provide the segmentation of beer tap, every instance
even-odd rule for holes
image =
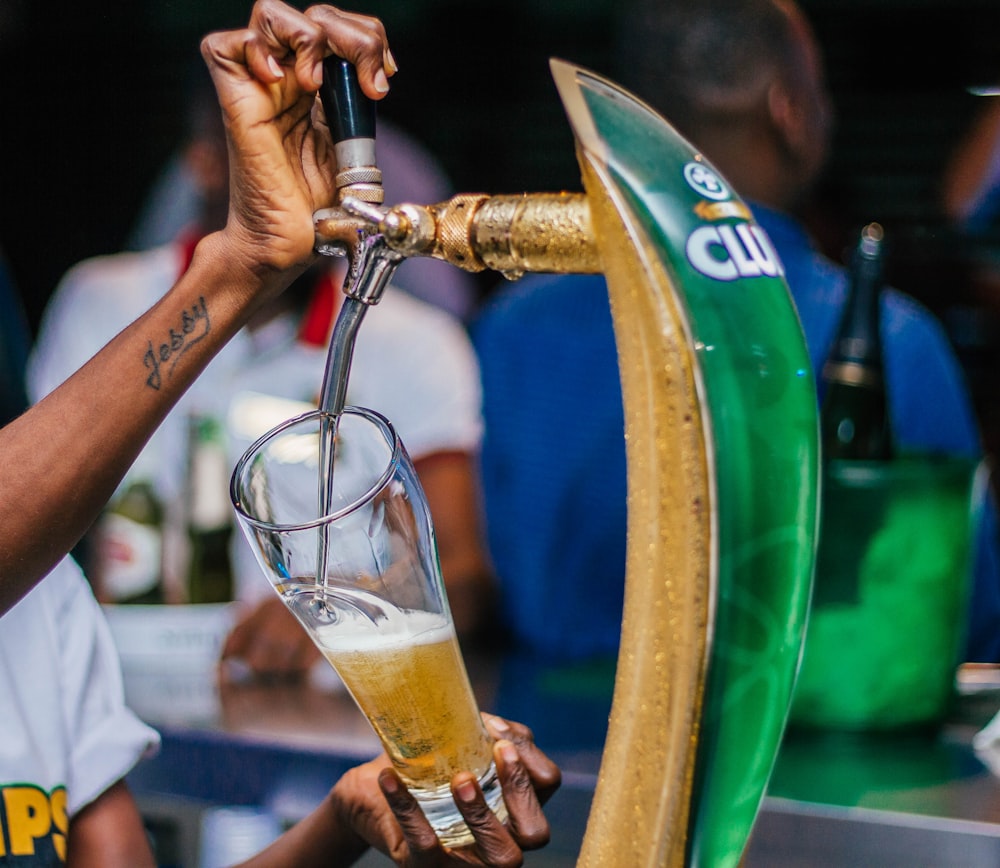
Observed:
[[[384,192],[375,158],[375,104],[362,94],[353,65],[331,56],[324,63],[324,81],[320,95],[334,142],[338,168],[336,179],[337,205],[314,212],[315,248],[321,254],[348,257],[349,269],[344,288],[345,298],[333,330],[319,407],[334,416],[343,409],[355,337],[367,309],[377,303],[397,266],[407,257],[428,255],[467,271],[493,270],[512,280],[527,272],[574,273],[599,273],[602,268],[597,242],[591,225],[589,201],[585,193],[532,193],[505,195],[459,194],[442,203],[427,205],[405,203],[383,208]]]
[[[378,226],[350,211],[345,203],[365,203],[376,207],[383,202],[382,176],[375,160],[375,105],[361,92],[355,68],[348,61],[332,56],[324,60],[324,81],[320,93],[328,125],[333,137],[338,169],[336,180],[338,206],[317,212],[330,231],[322,237],[317,236],[316,251],[324,255],[347,256],[348,272],[344,285],[345,296],[333,329],[320,396],[320,409],[335,416],[343,410],[357,332],[367,310],[379,301],[395,269],[404,257],[390,248]]]
[[[574,134],[585,193],[461,194],[435,205],[383,205],[370,180],[351,174],[338,191],[336,206],[313,214],[317,250],[351,256],[352,268],[333,340],[324,403],[342,402],[356,326],[403,257],[431,256],[467,271],[492,270],[512,279],[528,272],[605,274],[619,357],[628,463],[628,549],[621,649],[601,771],[578,865],[606,867],[654,863],[684,868],[695,852],[714,865],[737,859],[748,839],[782,735],[802,648],[814,562],[818,509],[817,403],[806,344],[779,261],[746,204],[674,128],[613,82],[561,60],[551,61],[552,72]],[[772,675],[765,691],[745,689],[757,660],[737,661],[730,652],[761,614],[782,628],[762,659]],[[329,514],[335,415],[323,414],[321,516]],[[338,132],[338,161],[345,172],[375,165],[349,137]],[[328,534],[323,533],[317,575],[325,581]],[[779,498],[768,481],[789,479]],[[622,825],[631,823],[629,841],[621,842]],[[636,764],[637,754],[659,761]]]
[[[387,208],[349,195],[342,200],[342,210],[368,221],[387,253],[400,257],[425,256],[440,259],[466,271],[475,272],[491,269],[512,280],[526,273],[599,273],[603,268],[592,224],[588,197],[583,193],[560,192],[494,195],[461,193],[442,203],[427,205],[404,203]],[[315,213],[314,222],[319,247],[334,242],[344,231],[342,212],[334,209]]]
[[[343,289],[345,296],[333,328],[320,395],[319,408],[323,413],[320,425],[318,499],[319,515],[327,515],[331,509],[333,493],[333,459],[340,416],[345,406],[347,387],[358,329],[368,309],[378,303],[395,269],[404,257],[388,247],[379,227],[345,209],[345,201],[365,202],[373,206],[381,204],[384,198],[381,173],[377,166],[375,150],[375,106],[361,91],[354,65],[333,55],[324,61],[324,73],[320,96],[333,141],[338,170],[335,180],[337,206],[321,211],[331,230],[325,237],[316,239],[315,250],[323,255],[347,256],[348,272]],[[317,567],[318,587],[315,606],[324,606],[330,529],[326,525],[318,536]]]

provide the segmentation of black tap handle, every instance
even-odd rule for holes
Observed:
[[[375,102],[363,94],[358,82],[357,72],[352,63],[332,55],[324,59],[324,75],[320,94],[326,117],[334,142],[355,138],[375,138]]]

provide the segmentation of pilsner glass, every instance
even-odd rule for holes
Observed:
[[[317,410],[284,422],[259,439],[236,464],[230,491],[242,528],[265,575],[344,682],[379,737],[392,762],[444,844],[458,847],[473,840],[450,794],[450,779],[461,770],[475,773],[490,806],[502,821],[507,816],[492,758],[492,742],[484,728],[459,649],[439,567],[431,519],[422,488],[400,438],[387,420],[371,410],[349,407],[337,416]],[[322,467],[331,473],[321,482]]]

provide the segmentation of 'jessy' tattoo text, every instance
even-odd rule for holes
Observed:
[[[162,387],[164,376],[169,379],[180,358],[192,347],[200,341],[209,333],[211,325],[204,298],[200,297],[197,303],[183,312],[179,329],[171,328],[168,340],[157,347],[150,340],[143,358],[144,367],[149,371],[146,382],[151,389],[158,390]]]

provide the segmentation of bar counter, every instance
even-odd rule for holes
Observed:
[[[972,738],[1000,709],[1000,684],[980,679],[973,689],[962,689],[949,722],[934,731],[864,735],[790,731],[786,737],[744,862],[745,868],[797,866],[932,866],[942,868],[1000,865],[1000,780],[972,748]],[[197,866],[201,817],[212,806],[243,805],[264,807],[286,825],[307,814],[344,770],[378,753],[376,737],[334,675],[296,683],[220,682],[211,663],[191,657],[171,666],[123,653],[126,693],[132,707],[162,733],[160,754],[143,762],[128,778],[157,843],[160,865]],[[481,707],[530,725],[540,746],[561,765],[565,783],[545,808],[553,828],[553,842],[544,850],[526,855],[527,866],[574,866],[596,782],[613,687],[614,660],[558,668],[513,656],[467,655],[467,665]],[[360,865],[388,865],[383,857],[371,853]]]

